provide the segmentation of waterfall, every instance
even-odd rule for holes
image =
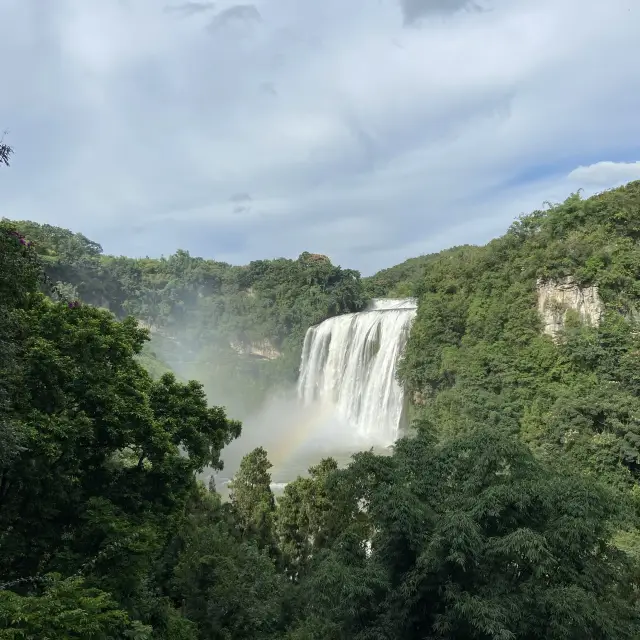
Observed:
[[[396,365],[408,338],[410,327],[416,314],[417,304],[415,299],[376,299],[365,311],[333,317],[309,329],[305,335],[298,385],[298,396],[305,405],[319,404],[332,406],[338,419],[348,427],[352,435],[371,444],[391,445],[397,438],[405,417],[404,391],[396,379]]]

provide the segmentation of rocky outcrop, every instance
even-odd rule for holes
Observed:
[[[151,332],[155,332],[156,331],[156,327],[152,324],[148,322],[138,319],[137,322],[137,327],[146,329]]]
[[[311,253],[306,251],[299,255],[298,261],[309,264],[314,263],[325,263],[330,264],[331,262],[328,256],[321,254]]]
[[[567,313],[572,310],[577,313],[583,323],[593,326],[597,326],[604,311],[604,306],[598,292],[597,286],[580,287],[571,276],[556,280],[537,280],[538,304],[538,310],[542,319],[544,332],[555,339],[564,327]]]
[[[280,351],[273,346],[267,339],[262,341],[249,343],[234,342],[230,343],[231,348],[239,354],[252,356],[258,358],[273,360],[281,356]]]
[[[414,391],[412,395],[412,403],[417,406],[422,406],[426,405],[427,397],[425,393],[418,391]]]
[[[314,262],[330,262],[328,256],[321,254],[319,254],[311,253],[308,258],[309,261]]]

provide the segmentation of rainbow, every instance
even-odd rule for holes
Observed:
[[[309,440],[318,430],[320,426],[330,418],[334,410],[331,406],[327,405],[319,406],[315,405],[306,409],[310,415],[298,421],[296,425],[287,434],[276,446],[270,447],[268,452],[270,461],[275,468],[289,461],[303,444]]]

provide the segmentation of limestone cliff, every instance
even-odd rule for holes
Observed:
[[[155,332],[157,331],[157,327],[156,327],[152,324],[146,321],[139,319],[138,318],[137,323],[138,327],[146,329],[150,332]]]
[[[267,339],[262,341],[249,343],[234,342],[230,343],[231,348],[241,355],[248,355],[264,359],[272,360],[278,358],[281,354]]]
[[[556,280],[537,280],[538,310],[542,319],[544,332],[555,339],[564,326],[567,312],[572,310],[578,314],[583,323],[594,326],[598,324],[604,311],[604,307],[596,286],[580,287],[571,276]]]

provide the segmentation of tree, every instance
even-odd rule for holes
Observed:
[[[244,540],[239,536],[235,510],[222,503],[219,496],[206,491],[203,487],[193,500],[187,521],[180,528],[180,550],[174,572],[173,585],[175,596],[185,614],[198,625],[199,638],[206,640],[243,640],[247,638],[280,638],[284,623],[283,602],[286,586],[267,550],[259,550],[255,540]]]
[[[18,638],[29,640],[44,638],[51,640],[67,640],[72,637],[90,640],[104,640],[132,638],[139,640],[152,639],[152,629],[130,618],[117,604],[109,594],[96,589],[87,588],[81,578],[70,578],[63,580],[58,576],[52,576],[42,597],[30,596],[21,596],[10,591],[0,591],[0,639],[12,640]]]
[[[640,627],[636,577],[628,557],[610,544],[610,522],[621,514],[609,490],[567,472],[553,471],[534,459],[528,448],[515,440],[478,427],[474,435],[437,446],[422,433],[414,440],[399,441],[394,455],[392,481],[387,466],[362,459],[350,472],[366,474],[372,485],[369,509],[376,531],[372,541],[372,567],[383,567],[391,585],[380,605],[377,620],[359,638],[385,637],[392,629],[394,637],[413,638],[577,638],[618,639],[639,637]]]
[[[276,516],[276,529],[280,546],[289,575],[297,581],[309,570],[312,557],[323,549],[330,547],[348,525],[361,516],[352,491],[340,492],[330,483],[338,468],[337,461],[328,457],[309,469],[309,477],[301,477],[287,484],[279,501]]]
[[[275,548],[274,529],[275,501],[270,485],[271,477],[269,470],[272,466],[268,459],[266,449],[259,447],[243,457],[238,470],[229,486],[229,498],[236,512],[239,525],[246,539],[255,539],[260,548]]]
[[[289,629],[288,639],[371,640],[381,638],[434,639],[463,638],[473,639],[544,638],[558,640],[585,637],[610,640],[638,638],[640,625],[637,570],[629,556],[612,546],[610,538],[626,507],[614,501],[611,490],[573,473],[555,470],[536,460],[526,446],[512,437],[478,426],[473,434],[438,444],[431,433],[420,430],[415,438],[399,440],[391,457],[360,452],[346,469],[333,472],[321,491],[336,505],[356,495],[365,519],[343,519],[341,529],[329,545],[313,552],[296,594],[296,619]]]
[[[179,383],[171,373],[154,382],[136,360],[148,336],[131,317],[119,323],[109,312],[78,303],[56,302],[39,292],[38,258],[22,238],[6,228],[0,235],[3,250],[0,258],[7,267],[0,275],[0,308],[6,320],[0,328],[0,337],[5,343],[0,420],[5,435],[10,427],[19,436],[12,450],[3,449],[0,459],[0,563],[3,581],[11,586],[2,596],[9,611],[24,611],[27,638],[46,616],[53,616],[52,606],[72,623],[75,615],[87,617],[87,625],[80,635],[91,638],[90,629],[103,629],[99,620],[126,615],[145,626],[153,619],[158,638],[190,638],[188,625],[166,599],[167,584],[158,578],[154,568],[196,486],[195,474],[207,466],[220,467],[220,449],[240,433],[240,423],[228,419],[222,408],[208,407],[202,386],[195,382]],[[47,591],[46,575],[54,571],[63,576],[58,591]],[[84,583],[66,581],[65,576],[84,577]],[[55,605],[58,594],[65,602]],[[118,604],[112,612],[110,601]]]
[[[23,361],[22,318],[32,293],[39,287],[42,279],[39,265],[33,257],[28,241],[11,225],[4,221],[0,221],[0,441],[3,445],[0,449],[0,470],[5,469],[8,464],[13,461],[21,450],[26,436],[26,429],[16,418],[11,406],[11,400],[20,390]],[[0,474],[0,499],[6,487],[3,479]]]
[[[0,165],[3,164],[8,167],[10,158],[13,153],[13,150],[8,144],[4,143],[4,135],[0,140]]]

